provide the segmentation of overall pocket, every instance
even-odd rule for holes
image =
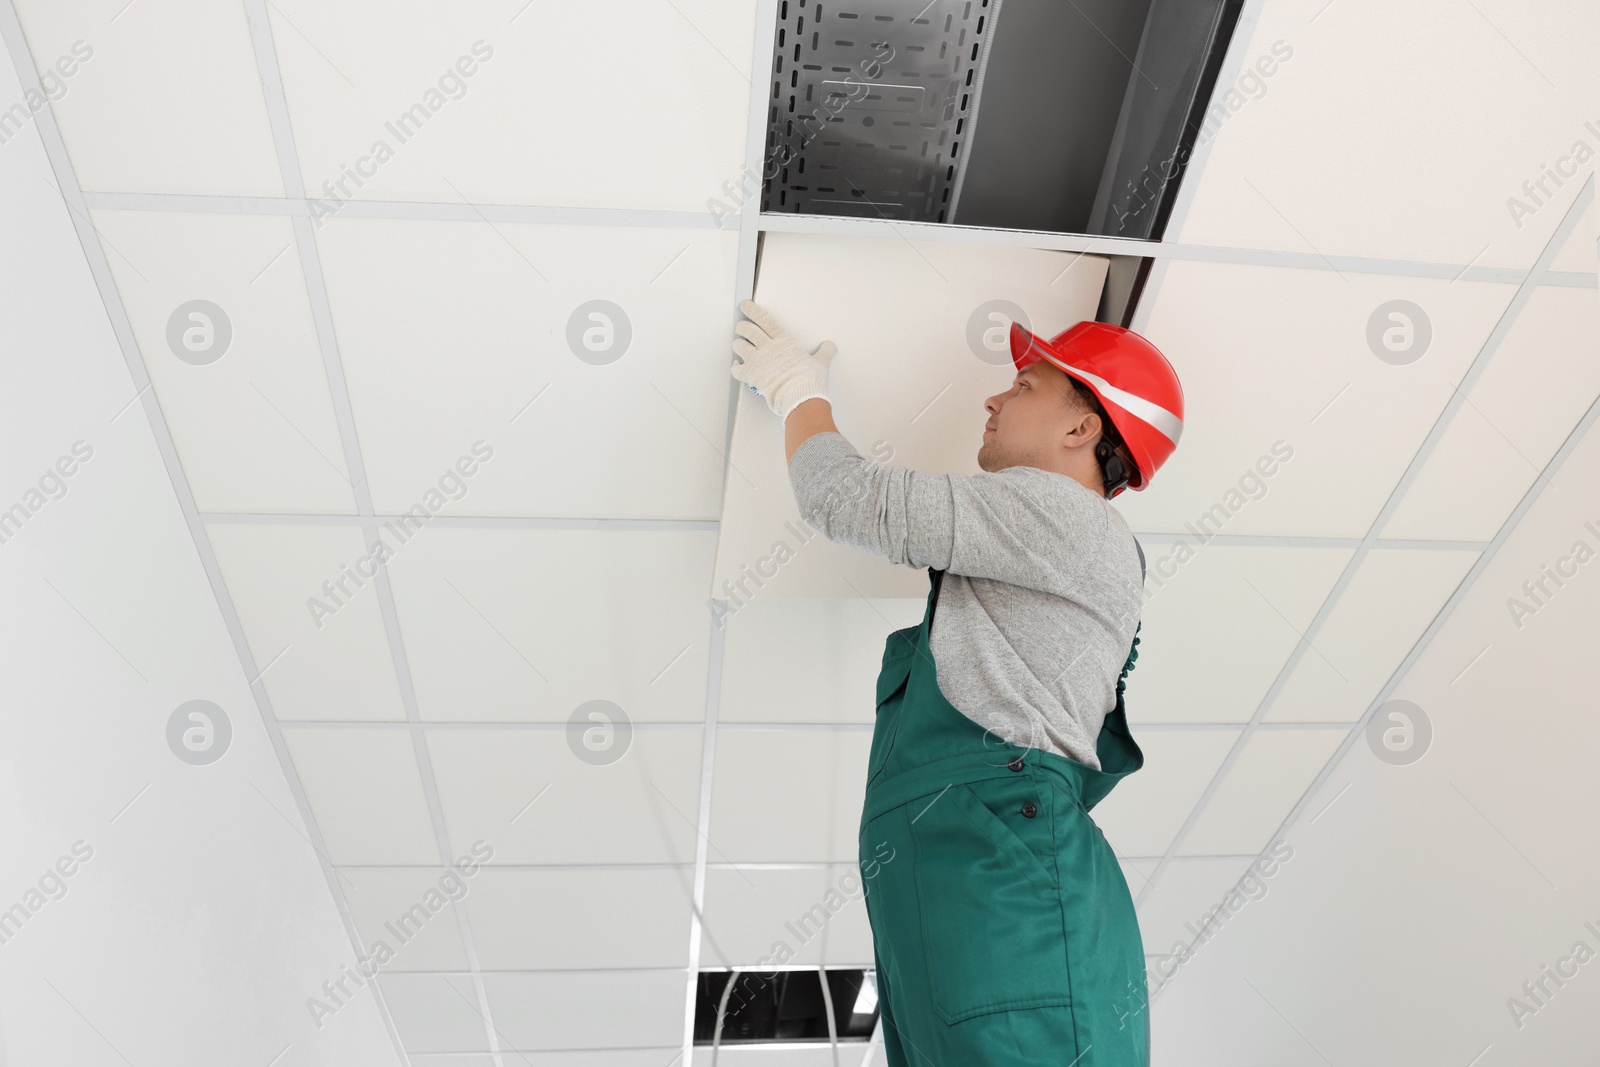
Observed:
[[[924,950],[935,1010],[948,1025],[989,1012],[1071,1004],[1071,984],[1061,898],[1052,871],[968,785],[957,783],[933,801],[913,800],[916,880]]]

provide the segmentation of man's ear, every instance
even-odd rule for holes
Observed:
[[[1097,413],[1085,406],[1074,414],[1067,430],[1068,444],[1075,446],[1089,445],[1097,440],[1101,432],[1101,421]]]

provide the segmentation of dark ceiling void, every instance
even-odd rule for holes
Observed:
[[[1243,0],[801,0],[781,0],[772,65],[762,211],[875,218],[1150,239],[1161,237]]]
[[[1161,239],[1171,213],[1178,187],[1203,124],[1223,60],[1233,36],[1244,0],[1154,0],[1135,62],[1138,68],[1129,80],[1115,134],[1106,156],[1105,171],[1084,232],[1132,238]]]
[[[772,61],[762,205],[764,211],[936,222],[947,222],[957,197],[968,129],[976,107],[986,41],[1000,0],[780,0]]]
[[[975,132],[960,204],[953,221],[958,224],[1155,239],[1161,234],[1238,15],[1242,0],[1006,0],[993,40],[983,88],[983,110]]]
[[[1084,233],[1100,184],[1151,0],[1004,0],[982,86],[982,104],[955,222],[968,225]]]
[[[706,971],[698,975],[694,1035],[695,1044],[744,1045],[838,1040],[860,1042],[870,1039],[877,1021],[876,986],[861,969],[828,968],[826,990],[819,971],[812,969],[769,972],[749,971]],[[721,1033],[717,1033],[719,1011],[721,1016]]]

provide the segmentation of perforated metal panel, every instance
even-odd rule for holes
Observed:
[[[781,0],[775,45],[762,210],[936,222],[954,221],[988,48],[1002,0]]]

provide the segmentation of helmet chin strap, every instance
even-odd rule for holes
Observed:
[[[1095,446],[1095,455],[1101,470],[1107,499],[1114,497],[1124,490],[1131,479],[1131,472],[1123,458],[1117,453],[1114,445],[1102,436]]]

